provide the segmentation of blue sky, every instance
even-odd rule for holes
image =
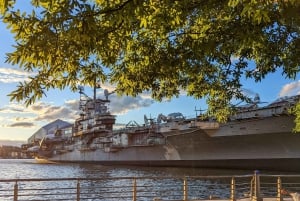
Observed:
[[[71,122],[77,117],[78,108],[79,94],[71,92],[67,89],[62,91],[58,90],[51,90],[47,92],[47,96],[27,108],[22,103],[10,102],[7,95],[15,89],[19,81],[25,80],[30,75],[18,67],[5,63],[5,53],[13,51],[12,46],[14,42],[13,38],[9,31],[4,24],[0,21],[0,36],[1,40],[0,51],[0,140],[26,140],[36,131],[41,127],[57,119],[60,119]],[[127,124],[132,119],[143,125],[144,115],[150,116],[155,118],[158,114],[162,113],[166,115],[173,112],[180,112],[187,117],[194,117],[196,113],[195,108],[206,109],[205,100],[197,100],[190,97],[185,97],[184,91],[179,98],[175,98],[170,101],[164,101],[160,103],[156,102],[150,98],[149,94],[142,94],[136,98],[128,97],[118,97],[114,94],[110,96],[111,100],[110,109],[113,114],[117,115],[117,123]],[[255,93],[259,94],[262,101],[271,102],[280,97],[299,94],[300,90],[300,85],[299,76],[294,80],[289,80],[282,76],[280,72],[276,72],[267,76],[262,82],[256,83],[252,80],[243,80],[243,88],[247,91],[249,96],[253,97]],[[93,92],[91,88],[85,87],[85,93],[91,96]],[[112,90],[112,86],[103,86],[104,89]],[[99,91],[98,96],[103,97],[103,91]]]

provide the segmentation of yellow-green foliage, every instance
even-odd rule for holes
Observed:
[[[295,120],[295,124],[294,131],[295,132],[299,133],[300,131],[300,102],[296,104],[290,111],[291,115],[295,115],[296,116]]]
[[[50,88],[62,88],[69,87],[75,91],[79,83],[93,85],[95,79],[116,84],[118,94],[125,94],[134,96],[144,91],[151,91],[153,98],[160,100],[165,97],[170,98],[178,95],[180,90],[185,90],[189,96],[197,98],[206,98],[209,106],[208,114],[216,116],[218,120],[224,121],[231,112],[229,105],[231,99],[235,97],[244,98],[240,91],[241,85],[240,80],[251,77],[260,82],[269,73],[280,69],[285,77],[294,78],[299,71],[300,57],[300,32],[300,1],[294,0],[151,0],[32,0],[32,12],[28,13],[16,10],[12,7],[14,0],[0,0],[0,9],[3,21],[7,24],[15,38],[16,44],[14,51],[7,54],[7,62],[19,66],[27,71],[38,72],[28,82],[20,83],[16,90],[10,94],[11,100],[24,100],[29,105],[39,98]],[[253,62],[256,66],[249,66],[249,61]]]

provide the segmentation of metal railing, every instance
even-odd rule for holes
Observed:
[[[240,199],[247,198],[253,201],[260,201],[264,198],[273,198],[278,201],[282,201],[283,197],[280,192],[284,188],[293,191],[300,190],[300,175],[266,175],[255,173],[254,175],[228,176],[200,176],[178,177],[135,177],[105,178],[56,178],[34,179],[0,179],[0,201],[13,200],[13,201],[36,200],[64,200],[81,201],[85,200],[114,201],[152,201],[157,200],[182,201],[201,200],[218,199],[235,201]]]

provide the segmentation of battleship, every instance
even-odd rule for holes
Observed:
[[[63,129],[58,128],[53,136],[46,136],[36,145],[27,149],[34,152],[37,161],[50,162],[95,163],[106,165],[130,165],[149,166],[182,167],[225,168],[261,170],[277,170],[300,171],[300,135],[293,132],[295,117],[289,111],[299,100],[299,96],[294,96],[281,98],[265,106],[259,106],[259,96],[250,104],[236,108],[236,113],[228,118],[227,123],[219,123],[213,118],[202,118],[200,114],[193,118],[186,118],[180,113],[174,113],[167,115],[160,114],[156,119],[144,117],[145,121],[142,126],[131,120],[124,128],[114,129],[116,117],[109,112],[110,93],[104,89],[104,98],[96,98],[96,87],[94,91],[94,97],[91,98],[85,94],[82,88],[80,88],[80,114],[72,127],[72,132],[66,134]]]

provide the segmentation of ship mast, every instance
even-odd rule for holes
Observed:
[[[96,80],[95,78],[94,85],[94,103],[96,103],[96,88],[98,88],[98,82],[97,84]]]

